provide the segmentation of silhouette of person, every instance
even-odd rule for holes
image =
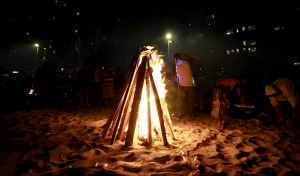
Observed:
[[[107,62],[105,63],[104,64],[104,69],[102,71],[102,79],[103,97],[105,105],[113,104],[114,102],[114,70]]]
[[[236,103],[233,99],[234,95],[232,94],[234,90],[237,92],[238,97],[240,101],[243,105],[247,105],[246,101],[245,100],[243,95],[242,94],[242,90],[241,90],[243,86],[247,85],[247,80],[245,79],[229,78],[225,78],[221,80],[217,82],[216,82],[215,86],[224,90],[225,90],[226,93],[229,94],[228,97],[232,103]]]
[[[193,58],[185,54],[183,56],[187,58],[188,59],[183,59],[180,53],[176,53],[174,56],[175,62],[175,64],[173,68],[173,80],[178,82],[178,95],[177,97],[178,101],[177,112],[178,114],[176,116],[181,119],[183,116],[187,115],[192,117],[194,112],[195,98],[195,88],[194,90],[195,85],[192,73],[191,65],[195,64],[196,60]]]
[[[86,63],[80,71],[79,70],[78,77],[80,92],[80,103],[83,107],[85,105],[89,106],[90,104],[90,88],[92,81],[92,77],[90,72],[89,67]]]

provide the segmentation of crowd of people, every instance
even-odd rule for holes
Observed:
[[[91,68],[88,64],[85,64],[82,69],[78,73],[78,80],[80,96],[80,106],[88,106],[97,104],[106,105],[114,105],[116,97],[119,93],[119,89],[124,82],[124,76],[120,69],[115,70],[108,62],[105,62],[102,67]]]
[[[299,112],[297,95],[299,92],[299,81],[288,77],[279,77],[271,83],[265,83],[262,85],[256,85],[256,88],[250,87],[247,79],[239,77],[226,77],[213,81],[208,91],[203,94],[199,94],[203,88],[194,77],[193,67],[197,62],[197,60],[186,54],[175,53],[174,58],[174,64],[172,72],[166,75],[168,81],[167,90],[167,103],[177,101],[169,107],[171,114],[175,117],[180,119],[186,116],[195,117],[195,113],[202,110],[196,109],[199,102],[206,102],[210,104],[209,110],[214,117],[221,118],[232,112],[240,110],[262,111],[262,106],[270,106],[274,113],[274,119],[279,123],[293,124],[296,120]],[[120,96],[121,90],[125,81],[125,76],[120,69],[115,69],[107,62],[97,66],[90,64],[84,64],[81,69],[77,74],[76,84],[78,88],[80,106],[103,105],[113,106],[117,97]],[[43,91],[52,86],[51,82],[58,79],[57,74],[60,69],[46,63],[36,71],[33,81],[32,88],[36,89],[37,94],[42,95]],[[3,103],[9,104],[8,97],[4,91],[8,91],[2,87],[0,93]],[[263,94],[257,94],[256,89],[260,86],[259,89],[263,89]],[[261,100],[267,100],[264,105],[259,105]],[[52,98],[54,94],[50,94],[47,92],[43,95],[47,95]],[[65,82],[66,79],[61,79],[61,82]],[[74,84],[69,87],[74,88]]]
[[[222,118],[230,113],[230,111],[232,116],[236,111],[248,113],[252,111],[258,112],[264,110],[257,104],[262,103],[271,104],[275,113],[276,121],[281,124],[293,125],[296,122],[299,110],[298,109],[298,102],[297,95],[299,92],[299,82],[288,77],[280,77],[272,83],[264,85],[264,95],[253,95],[257,92],[255,92],[249,88],[247,79],[243,78],[229,77],[216,80],[212,86],[213,90],[211,96],[211,115],[222,120]],[[185,53],[183,59],[181,54],[177,53],[174,56],[175,63],[173,71],[173,80],[177,88],[177,101],[173,116],[180,119],[185,116],[193,117],[195,108],[195,98],[195,84],[192,71],[192,65],[196,63],[195,59]],[[255,97],[263,96],[270,101],[258,102],[259,100],[255,100]],[[257,117],[257,114],[252,113],[252,116]],[[268,119],[271,120],[272,116]]]

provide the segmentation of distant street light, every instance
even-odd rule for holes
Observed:
[[[37,48],[36,53],[36,63],[38,63],[38,57],[39,45],[40,44],[36,43],[33,45]]]
[[[167,40],[168,44],[168,59],[170,59],[170,43],[173,41],[170,41],[170,40],[172,36],[169,32],[166,36],[166,37],[168,41]]]

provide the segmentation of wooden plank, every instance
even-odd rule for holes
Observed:
[[[155,84],[152,74],[150,69],[149,70],[149,71],[151,74],[149,74],[150,76],[150,80],[151,86],[155,99],[156,106],[159,119],[161,131],[162,136],[163,140],[163,144],[165,145],[169,145],[168,144],[166,136],[166,133],[164,124],[163,113],[161,106],[161,105],[158,94]]]
[[[139,107],[142,94],[143,85],[145,80],[145,77],[147,56],[144,56],[138,70],[139,73],[138,74],[137,83],[134,97],[132,105],[132,108],[129,120],[129,124],[127,133],[126,138],[125,144],[126,146],[130,146],[133,144],[134,130],[135,132],[136,123],[138,115]]]
[[[118,102],[114,108],[109,118],[104,127],[103,133],[102,134],[102,138],[105,138],[106,135],[108,130],[112,123],[112,122],[116,120],[117,114],[119,111],[120,113],[120,108],[124,100],[125,95],[124,95],[127,89],[130,85],[131,81],[132,83],[132,78],[136,70],[137,65],[139,60],[139,56],[142,51],[141,47],[140,47],[137,52],[133,60],[128,72],[127,76],[126,81],[121,94],[123,96],[120,96],[117,102]]]
[[[151,147],[152,143],[152,131],[151,116],[150,98],[150,87],[149,76],[149,72],[146,72],[146,87],[147,103],[147,121],[148,135],[147,137],[148,143]]]
[[[133,91],[129,91],[134,88],[131,86],[132,84],[131,82],[130,86],[128,86],[127,91],[126,89],[124,100],[123,100],[121,109],[117,120],[115,125],[113,127],[113,132],[111,140],[111,144],[113,144],[114,140],[115,140],[116,134],[118,130],[119,126],[119,123],[122,118],[124,110],[124,107],[126,107],[126,105],[128,97],[128,93]],[[133,78],[133,76],[131,77],[132,78]],[[133,80],[135,79],[133,79],[131,79]],[[132,82],[134,81],[130,81]]]
[[[137,75],[139,74],[135,74],[134,77],[133,83],[131,84],[130,93],[129,91],[128,96],[126,101],[126,105],[124,109],[124,111],[122,115],[122,121],[120,125],[118,130],[117,139],[122,140],[124,135],[124,131],[125,131],[129,121],[129,116],[131,108],[131,107],[133,100],[133,95],[135,90],[137,79]]]

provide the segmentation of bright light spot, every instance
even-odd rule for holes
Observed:
[[[233,49],[229,49],[231,50],[227,50],[227,52],[226,52],[228,55],[234,53],[235,50]]]
[[[168,39],[169,39],[173,36],[171,34],[167,34],[166,37]]]
[[[18,71],[13,71],[13,74],[18,74],[20,72]]]
[[[33,95],[34,91],[34,89],[30,89],[29,94],[29,95]]]
[[[39,44],[37,43],[34,44],[35,47],[39,47]]]

